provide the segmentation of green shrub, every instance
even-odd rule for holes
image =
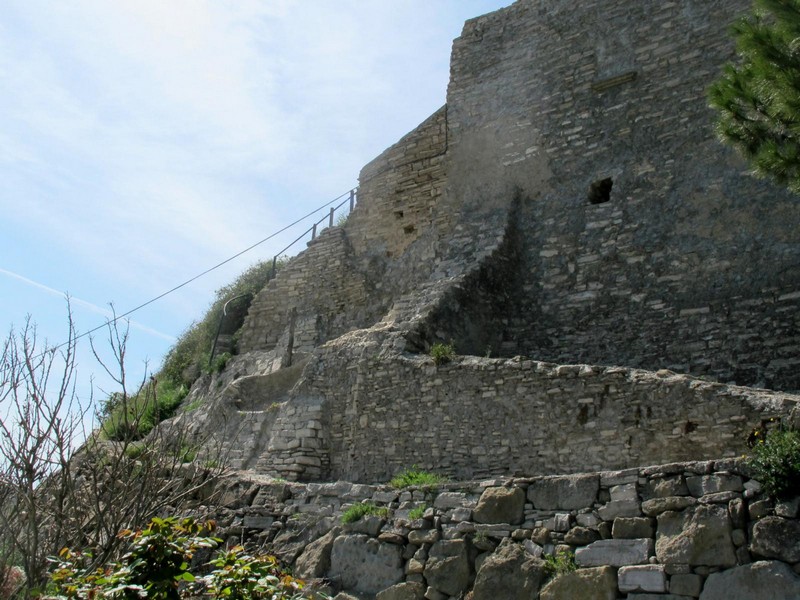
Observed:
[[[450,362],[455,356],[455,348],[453,344],[436,343],[431,346],[430,354],[436,365],[441,365]]]
[[[209,373],[218,373],[222,371],[225,367],[232,356],[229,352],[224,352],[213,359],[210,364],[204,370]]]
[[[387,508],[383,507],[379,507],[371,503],[363,503],[350,506],[342,515],[341,522],[346,524],[355,522],[366,516],[370,516],[374,515],[384,518],[388,517],[389,512]]]
[[[543,559],[545,563],[545,569],[550,577],[555,577],[575,571],[577,568],[574,555],[571,551],[561,551],[553,555],[544,555]]]
[[[119,395],[101,426],[102,433],[106,439],[118,441],[140,439],[147,435],[158,422],[173,416],[181,402],[189,392],[186,385],[167,378],[161,378],[155,384],[149,383],[143,386],[135,395],[125,396]]]
[[[779,497],[792,496],[800,493],[800,431],[778,428],[767,432],[763,429],[756,430],[753,434],[752,453],[748,460],[748,465],[752,468],[754,478],[760,482],[764,491],[770,496]]]
[[[405,470],[391,479],[389,485],[394,488],[401,489],[413,486],[424,486],[426,487],[438,485],[446,481],[446,478],[436,474],[418,469],[416,465],[410,468]]]

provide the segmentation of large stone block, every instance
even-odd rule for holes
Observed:
[[[617,596],[617,579],[614,568],[609,567],[583,569],[557,577],[545,585],[540,594],[540,600],[615,600]],[[496,596],[497,600],[502,597]]]
[[[549,477],[533,482],[528,490],[528,499],[533,503],[534,507],[540,510],[574,510],[589,507],[595,502],[599,489],[599,475],[571,475],[559,477]]]
[[[341,531],[340,527],[336,527],[321,538],[309,544],[303,552],[298,558],[294,566],[294,571],[299,578],[320,578],[327,574],[330,569],[331,561],[331,554],[334,542]]]
[[[429,585],[441,592],[450,596],[456,596],[465,591],[470,582],[471,572],[466,543],[462,540],[447,540],[437,542],[431,547],[424,571],[424,576]]]
[[[800,597],[800,577],[786,564],[776,561],[761,561],[709,575],[699,600],[796,600]]]
[[[504,541],[498,549],[483,561],[477,574],[473,591],[473,600],[527,600],[536,596],[543,581],[546,577],[546,573],[543,561],[533,557],[519,544]]]
[[[731,523],[726,506],[712,505],[699,505],[681,512],[664,512],[658,516],[658,523],[656,545],[656,555],[660,564],[682,564],[729,567],[737,564],[734,545],[731,539],[732,530]]]
[[[491,487],[484,491],[473,513],[473,518],[476,523],[493,524],[502,523],[517,524],[521,523],[524,515],[525,493],[521,488]]]
[[[396,545],[382,543],[365,535],[346,535],[335,538],[331,554],[330,577],[340,583],[343,589],[371,594],[384,590],[401,581],[404,574],[403,569],[402,548]]]
[[[383,591],[379,592],[376,596],[376,600],[423,600],[426,589],[423,584],[415,582],[404,582],[393,586]]]
[[[756,522],[753,528],[750,550],[755,555],[767,558],[775,558],[788,563],[800,562],[800,522],[793,520],[789,520],[778,517],[766,517]]]
[[[576,551],[575,558],[577,565],[583,567],[606,566],[619,567],[633,565],[646,564],[653,552],[653,539],[608,539],[597,541]]]
[[[624,593],[633,592],[646,592],[663,593],[667,591],[667,583],[664,565],[643,565],[637,566],[621,567],[618,572],[618,585],[619,591]]]

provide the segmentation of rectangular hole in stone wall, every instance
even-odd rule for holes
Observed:
[[[610,201],[610,195],[613,185],[613,181],[610,177],[593,182],[590,186],[587,196],[590,203],[593,204],[602,204]]]
[[[402,219],[404,216],[404,212],[401,210],[397,210],[399,211],[394,211],[394,215],[397,220]]]
[[[414,233],[416,229],[414,225],[406,225],[403,229],[403,230],[406,234],[410,234]]]

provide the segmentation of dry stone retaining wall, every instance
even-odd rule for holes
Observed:
[[[742,598],[761,600],[790,599],[800,597],[800,497],[778,501],[764,497],[757,482],[741,459],[681,463],[565,476],[500,479],[446,484],[428,489],[397,490],[382,486],[346,483],[300,484],[272,481],[229,480],[220,486],[222,508],[218,515],[224,533],[237,539],[254,536],[295,566],[296,573],[305,577],[327,577],[335,586],[371,599],[455,599],[472,589],[472,600],[540,598],[548,600],[586,598],[655,600]],[[563,552],[573,553],[577,571],[552,579],[541,558]],[[350,505],[366,502],[386,509],[386,514],[343,525],[339,518]],[[414,509],[424,513],[422,518],[410,518]]]

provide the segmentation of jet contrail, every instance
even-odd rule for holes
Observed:
[[[0,273],[14,279],[41,290],[49,294],[63,298],[68,298],[71,303],[82,306],[93,312],[103,315],[106,319],[110,319],[114,318],[113,313],[108,309],[73,296],[70,296],[66,293],[55,289],[8,270],[0,268]],[[141,331],[168,341],[175,342],[176,338],[139,323],[133,320],[129,320],[130,325]]]

